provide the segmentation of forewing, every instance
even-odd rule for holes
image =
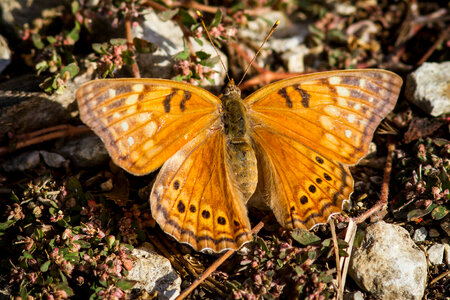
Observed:
[[[146,174],[156,169],[191,140],[206,130],[217,120],[220,101],[217,97],[203,89],[187,84],[168,80],[154,79],[106,79],[92,81],[85,84],[78,89],[76,95],[82,121],[89,126],[101,138],[114,162],[132,174],[139,175]]]
[[[253,127],[262,126],[268,127],[276,134],[283,134],[318,152],[329,159],[350,165],[355,164],[366,154],[375,130],[383,118],[393,109],[399,94],[402,81],[400,77],[390,71],[366,69],[368,70],[355,70],[322,72],[315,74],[298,76],[271,84],[255,92],[244,100],[249,108],[249,119]]]
[[[250,224],[247,215],[243,194],[233,182],[229,167],[225,160],[225,144],[223,132],[217,127],[213,126],[213,129],[204,136],[200,136],[195,140],[186,145],[165,163],[159,173],[153,188],[150,199],[153,216],[163,230],[181,242],[189,244],[197,251],[210,249],[216,252],[226,249],[237,249],[244,243],[251,240]]]

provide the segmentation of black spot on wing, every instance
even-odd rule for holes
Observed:
[[[309,103],[310,95],[307,91],[303,89],[298,85],[293,85],[294,89],[300,94],[301,98],[301,102],[303,106],[303,107],[307,108],[309,107]]]
[[[292,101],[287,93],[287,92],[286,88],[281,88],[278,92],[278,94],[286,100],[286,106],[290,108],[294,107],[293,106],[293,105]]]
[[[188,100],[190,100],[192,95],[191,94],[189,91],[184,91],[183,98],[180,103],[180,109],[183,113],[185,109],[185,105]]]
[[[173,92],[168,95],[164,98],[163,103],[164,109],[166,113],[169,113],[171,109],[171,103],[170,103],[172,98],[176,95],[178,90],[174,89],[173,88]]]

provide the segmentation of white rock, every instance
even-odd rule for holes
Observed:
[[[278,19],[279,25],[272,35],[263,47],[263,49],[272,49],[281,55],[281,58],[288,72],[305,72],[304,63],[304,56],[311,51],[303,44],[305,38],[309,31],[306,23],[294,23],[288,18],[284,12],[280,11],[273,11],[264,15],[264,18],[257,18],[254,20],[248,22],[247,28],[238,31],[239,37],[254,41],[254,46],[259,46],[269,32],[272,26]],[[269,59],[264,51],[259,55],[261,60]],[[267,54],[271,56],[271,52]]]
[[[362,288],[372,293],[376,298],[383,299],[422,299],[426,285],[427,271],[427,263],[425,255],[412,240],[406,230],[400,226],[389,224],[381,221],[367,227],[364,239],[362,245],[353,251],[350,265],[349,274],[357,283]]]
[[[0,73],[10,64],[11,60],[11,51],[8,46],[7,40],[1,35],[0,36]]]
[[[61,147],[56,150],[59,153],[65,157],[71,160],[74,165],[81,168],[92,167],[102,165],[109,161],[110,158],[106,149],[103,143],[100,138],[93,133],[89,133],[79,137],[74,138],[67,142]]]
[[[410,101],[421,108],[425,112],[433,116],[438,116],[450,112],[450,61],[446,62],[440,63],[425,63],[414,72],[407,77],[405,94]]]
[[[2,169],[6,172],[23,172],[23,171],[32,169],[37,167],[41,161],[40,158],[39,151],[33,151],[29,152],[25,152],[14,157],[6,161],[1,165]]]
[[[444,245],[442,244],[433,244],[427,251],[428,257],[430,262],[434,265],[442,264],[443,263],[444,253]]]
[[[448,266],[446,267],[450,267],[450,245],[446,243],[444,243],[444,251],[445,257],[444,255],[445,260],[444,263]]]
[[[364,296],[362,292],[360,291],[356,291],[358,292],[348,293],[344,295],[344,300],[364,300]]]
[[[135,258],[133,261],[133,266],[126,279],[138,282],[133,286],[133,290],[141,290],[145,289],[150,294],[156,291],[158,292],[158,299],[175,299],[180,293],[181,278],[177,274],[172,267],[168,259],[155,253],[148,247],[145,245],[139,249],[134,249],[131,255]]]
[[[284,52],[281,56],[282,61],[283,60],[284,64],[286,67],[288,72],[295,73],[300,73],[305,71],[304,62],[304,56],[309,53],[309,49],[304,46],[305,45],[300,45],[298,46],[293,48],[292,50]]]
[[[426,238],[428,233],[425,227],[421,227],[421,228],[416,229],[413,236],[413,240],[416,242],[420,242],[425,241]]]
[[[173,67],[175,61],[173,57],[184,50],[183,34],[179,26],[171,20],[166,21],[162,21],[153,10],[149,10],[144,16],[144,21],[139,23],[133,30],[133,35],[146,40],[157,45],[158,49],[156,52],[147,54],[138,54],[137,59],[140,69],[142,77],[157,78],[170,78],[175,75]],[[216,57],[217,55],[209,41],[201,38],[203,45],[199,45],[191,36],[190,40],[195,52],[202,51],[211,55],[211,57]],[[215,85],[223,86],[225,76],[225,72],[219,62],[213,68],[216,72],[213,76]],[[227,57],[219,51],[220,56],[225,65],[227,65]],[[210,81],[204,80],[201,85],[211,85]]]
[[[50,152],[41,150],[42,151],[39,151],[41,156],[43,159],[46,165],[53,168],[59,168],[64,166],[67,162],[67,161],[64,157],[57,153]]]

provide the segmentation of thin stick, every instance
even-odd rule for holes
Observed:
[[[267,35],[262,43],[259,47],[256,53],[251,61],[248,65],[241,79],[237,85],[238,86],[241,84],[247,73],[249,69],[252,65],[254,61],[259,54],[262,48],[274,31],[279,24],[280,21],[278,19],[272,27],[270,31]]]
[[[450,33],[450,28],[446,28],[448,29],[444,30],[436,41],[429,49],[422,58],[418,61],[417,65],[419,66],[423,64],[432,54],[436,49],[443,41],[449,37]]]
[[[74,134],[79,134],[90,131],[90,128],[84,126],[76,127],[69,125],[60,125],[56,127],[62,128],[65,127],[65,130],[60,130],[49,133],[45,135],[42,135],[22,141],[17,142],[13,147],[4,146],[6,147],[0,147],[0,156],[21,148],[23,148],[35,144],[42,143],[42,142],[62,137],[67,136],[76,135]],[[32,136],[35,134],[31,133],[29,134]]]
[[[209,40],[216,53],[223,68],[226,74],[228,81],[232,81],[231,80],[228,74],[227,69],[219,54],[219,53],[213,42],[208,30],[203,19],[203,17],[199,10],[196,10],[196,12],[204,29]]]
[[[334,221],[333,218],[330,218],[330,227],[332,235],[333,245],[334,250],[335,254],[336,264],[336,268],[338,284],[337,293],[337,298],[338,300],[342,300],[343,298],[343,290],[341,272],[340,266],[339,249],[338,242],[336,234]]]
[[[353,219],[357,225],[364,221],[372,215],[380,210],[385,207],[388,201],[389,190],[390,174],[391,176],[392,167],[393,153],[395,149],[395,145],[391,140],[388,143],[388,154],[387,154],[385,170],[383,180],[381,193],[380,200],[371,208],[361,215]]]
[[[439,275],[431,281],[429,285],[432,285],[441,279],[445,277],[450,275],[450,270],[448,271],[447,271]]]
[[[340,258],[340,266],[342,270],[342,293],[345,286],[347,274],[348,272],[349,263],[351,258],[353,245],[357,227],[356,223],[351,219],[350,218],[348,225],[346,234],[345,239],[349,246],[347,250],[347,252],[349,256]]]
[[[133,41],[133,39],[131,31],[131,21],[130,16],[127,12],[125,19],[125,25],[127,44],[129,49],[132,49],[133,54],[135,55],[135,49]],[[135,78],[141,78],[139,68],[137,64],[136,59],[132,65],[132,69],[134,77]]]
[[[208,277],[227,259],[234,253],[235,253],[235,250],[229,250],[226,252],[219,258],[194,281],[191,286],[190,286],[181,293],[176,299],[177,300],[181,300],[185,298],[199,285]],[[252,234],[256,234],[263,228],[264,224],[263,222],[259,222],[252,230]]]

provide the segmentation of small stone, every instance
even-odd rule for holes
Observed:
[[[108,192],[112,190],[113,188],[113,183],[112,179],[108,179],[108,180],[100,184],[100,187],[103,192]]]
[[[444,257],[445,261],[443,262],[448,266],[446,267],[450,267],[450,245],[448,243],[444,243]]]
[[[408,99],[427,113],[435,117],[450,112],[450,61],[446,62],[440,63],[425,63],[414,72],[407,77],[405,94]]]
[[[367,227],[364,239],[360,247],[354,249],[350,263],[349,274],[361,288],[370,292],[375,298],[382,299],[422,299],[425,290],[427,277],[427,261],[424,253],[413,241],[406,230],[400,226],[389,224],[381,221]]]
[[[355,291],[357,292],[349,293],[345,294],[343,299],[346,300],[364,300],[364,296],[362,292],[360,291]]]
[[[440,227],[446,232],[447,236],[450,236],[450,222],[448,221],[444,221],[440,223]]]
[[[413,236],[413,240],[416,242],[421,242],[425,241],[426,238],[428,233],[425,227],[421,227],[421,228],[416,229]]]
[[[68,162],[64,157],[57,153],[54,153],[41,150],[42,151],[39,151],[41,156],[43,159],[46,165],[53,168],[59,168],[64,166]]]
[[[440,236],[440,234],[438,230],[434,228],[431,228],[429,231],[429,236],[433,238],[435,238]]]
[[[300,73],[305,71],[304,62],[304,56],[309,53],[309,49],[307,49],[305,45],[300,45],[288,51],[284,52],[281,56],[281,58],[289,73]]]
[[[8,46],[7,40],[1,35],[0,36],[0,73],[10,64],[11,60],[11,51]]]
[[[16,172],[18,171],[23,172],[23,171],[32,169],[38,166],[40,162],[40,158],[39,151],[32,151],[30,152],[26,152],[12,158],[2,164],[2,167],[5,172]]]
[[[442,244],[433,244],[427,251],[428,257],[430,262],[434,265],[438,265],[443,263],[444,253],[444,245]]]
[[[97,137],[94,133],[90,133],[80,137],[73,138],[67,143],[58,150],[60,154],[69,159],[78,167],[82,168],[99,166],[108,162],[109,158],[108,152],[107,152],[101,139]]]
[[[127,275],[126,279],[134,281],[137,283],[133,286],[133,292],[136,292],[140,290],[146,290],[150,295],[156,291],[158,292],[158,299],[174,299],[180,294],[181,279],[172,267],[169,260],[162,256],[157,254],[144,244],[141,248],[133,249],[132,256],[134,257],[133,266]]]

